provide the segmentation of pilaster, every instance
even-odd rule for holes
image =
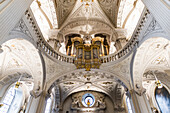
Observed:
[[[46,93],[44,92],[42,93],[40,93],[42,94],[37,97],[31,94],[31,96],[26,107],[26,112],[24,113],[43,113],[45,109],[46,101]]]
[[[125,46],[127,42],[126,38],[118,38],[115,43],[115,46],[117,50],[119,50],[123,48]]]
[[[152,113],[150,105],[146,97],[146,95],[144,91],[141,95],[140,93],[140,95],[133,90],[130,91],[131,96],[131,100],[133,104],[133,109],[135,112],[136,113]]]

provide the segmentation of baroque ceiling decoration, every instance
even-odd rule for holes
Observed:
[[[26,73],[14,73],[16,74],[11,74],[2,79],[1,78],[0,85],[0,89],[2,85],[3,86],[9,83],[13,83],[17,81],[18,81],[18,80],[22,75],[21,81],[33,81],[33,78],[30,74]]]
[[[144,35],[145,36],[154,32],[158,32],[156,33],[160,32],[162,33],[163,32],[164,32],[162,28],[157,21],[153,18],[151,24],[150,22],[149,26],[145,32]]]
[[[166,84],[169,88],[170,84],[170,75],[169,75],[165,72],[152,69],[151,71],[151,69],[147,69],[147,70],[143,75],[143,79],[142,77],[143,81],[143,87],[146,88],[153,82],[155,82],[157,77],[158,81],[159,80],[162,82],[160,83]],[[154,77],[156,76],[156,78]]]
[[[75,4],[77,0],[57,0],[55,1],[56,5],[57,16],[58,22],[58,27],[60,28],[61,25],[66,19],[74,7]]]
[[[108,17],[115,27],[116,27],[117,19],[116,21],[118,10],[118,6],[119,8],[118,4],[119,0],[98,0],[99,3],[101,7],[105,13]]]
[[[43,70],[41,58],[36,48],[30,42],[19,37],[17,39],[13,39],[6,42],[2,45],[4,52],[3,51],[2,55],[5,55],[3,65],[3,69],[1,73],[4,75],[7,75],[19,72],[20,73],[29,73],[34,79],[34,89],[41,89],[43,84],[44,78],[43,74]],[[25,46],[26,44],[27,46],[27,47]],[[38,75],[40,76],[37,76]]]
[[[52,90],[52,88],[59,85],[60,86],[62,95],[64,95],[64,99],[70,92],[75,91],[79,89],[84,90],[99,90],[107,92],[108,94],[112,94],[110,93],[113,92],[117,83],[125,87],[126,89],[126,86],[118,79],[112,75],[109,75],[105,73],[99,72],[88,72],[82,71],[84,72],[73,72],[69,74],[64,75],[60,77],[52,84],[48,90],[48,91]]]
[[[150,69],[155,70],[164,71],[169,69],[169,62],[170,64],[169,55],[169,48],[168,50],[170,44],[168,43],[170,43],[167,39],[160,37],[153,37],[144,42],[140,47],[137,52],[134,61],[134,67],[133,72],[134,78],[133,76],[135,85],[136,83],[136,87],[138,90],[142,89],[142,80],[141,82],[142,77],[140,75],[146,71],[144,70],[148,70]],[[143,54],[144,53],[146,54]]]
[[[81,19],[83,20],[75,21],[73,23],[73,21],[69,23],[64,27],[62,28],[64,29],[61,29],[60,33],[64,35],[62,36],[65,36],[69,34],[76,33],[81,34],[82,32],[82,31],[89,35],[94,34],[100,33],[109,34],[110,36],[110,41],[116,41],[116,39],[118,36],[117,32],[116,31],[113,27],[106,23],[100,20],[92,19],[87,20]],[[83,28],[87,28],[87,26],[91,27],[88,29],[88,33],[86,33],[87,31],[87,30]],[[84,35],[84,33],[82,34]]]
[[[84,6],[81,6],[77,9],[78,10],[74,12],[73,15],[71,15],[70,21],[74,20],[72,21],[76,20],[81,19],[79,20],[83,19],[88,18],[88,19],[93,18],[101,20],[104,18],[100,17],[100,16],[96,10],[95,7],[92,7],[87,11],[86,7],[85,9]]]
[[[21,32],[30,37],[31,39],[32,37],[28,29],[28,28],[24,22],[22,18],[14,28],[12,31],[16,31]]]
[[[76,21],[74,20],[78,21],[84,19],[88,20],[91,19],[96,19],[96,21],[99,20],[109,24],[112,26],[112,25],[110,21],[103,11],[102,10],[98,4],[97,0],[96,2],[95,0],[93,4],[88,7],[84,7],[84,5],[81,5],[79,2],[81,1],[78,1],[77,4],[79,3],[80,5],[81,6],[77,5],[78,7],[79,8],[74,8],[74,9],[70,15],[69,16],[66,23],[65,24],[69,23],[71,21]]]

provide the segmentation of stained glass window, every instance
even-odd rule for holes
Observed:
[[[15,96],[16,92],[15,90],[15,86],[14,86],[10,88],[5,96],[5,98],[4,98],[2,103],[3,105],[0,109],[0,113],[7,113]]]
[[[82,104],[86,107],[92,107],[94,105],[95,101],[95,99],[93,95],[89,93],[87,93],[83,95],[82,100]]]
[[[45,112],[46,113],[50,113],[51,105],[52,101],[51,98],[48,98],[46,105]]]
[[[130,100],[128,96],[126,96],[126,104],[128,109],[128,113],[133,113],[132,110]]]
[[[162,88],[156,88],[155,93],[155,97],[159,108],[161,113],[170,113],[170,95],[166,88],[164,87]]]

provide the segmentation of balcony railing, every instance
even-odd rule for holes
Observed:
[[[56,58],[54,59],[70,63],[74,63],[78,65],[80,65],[76,63],[80,62],[83,63],[81,59],[81,61],[72,56],[68,56],[63,54],[59,52],[56,52],[45,40],[40,30],[32,13],[31,10],[27,10],[25,14],[34,31],[37,38],[37,44],[40,50],[42,51],[51,57]],[[134,50],[132,49],[137,46],[138,42],[138,37],[140,33],[141,32],[145,22],[146,21],[149,14],[150,14],[148,10],[146,10],[143,17],[140,21],[140,22],[135,30],[135,31],[132,36],[132,37],[126,45],[119,51],[113,54],[112,54],[105,56],[100,57],[100,59],[99,63],[102,63],[113,62],[127,55]],[[97,62],[99,61],[90,61],[92,64]]]

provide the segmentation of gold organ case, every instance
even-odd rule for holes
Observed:
[[[76,57],[74,63],[78,69],[80,69],[84,68],[88,71],[90,71],[91,68],[98,69],[100,66],[101,65],[100,56],[104,56],[109,54],[109,44],[105,43],[104,43],[106,39],[103,37],[97,36],[93,38],[92,38],[89,36],[88,36],[85,38],[81,38],[81,37],[77,35],[75,36],[69,37],[67,43],[66,49],[67,53],[67,55]]]

